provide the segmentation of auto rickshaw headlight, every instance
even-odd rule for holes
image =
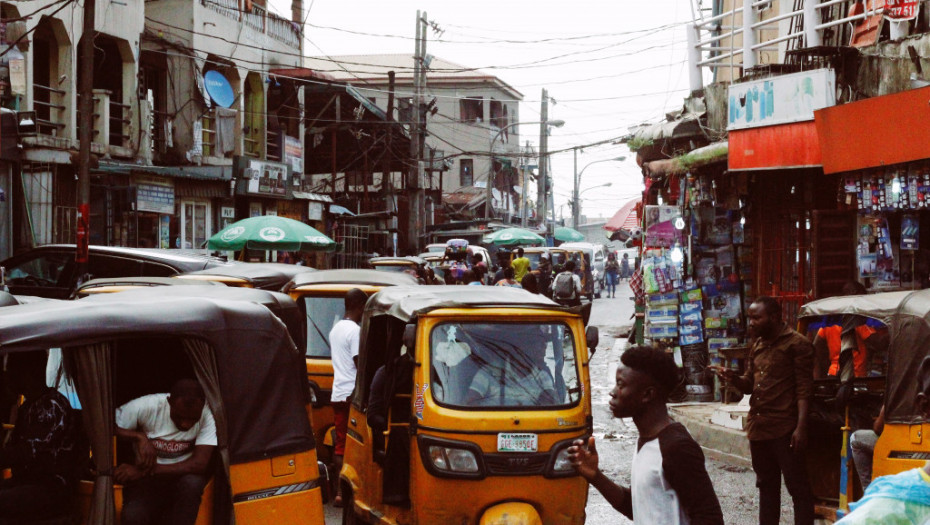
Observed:
[[[429,447],[429,456],[434,467],[439,470],[448,472],[465,473],[479,473],[479,468],[477,460],[473,452],[468,450],[456,448],[433,445]]]
[[[569,456],[569,447],[564,447],[557,453],[552,465],[552,472],[556,474],[573,473],[574,469]]]

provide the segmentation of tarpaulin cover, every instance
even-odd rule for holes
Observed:
[[[365,316],[389,315],[406,322],[420,314],[441,308],[484,308],[501,307],[559,309],[564,308],[542,295],[534,294],[518,288],[474,286],[410,286],[385,288],[372,296],[366,306]]]
[[[311,285],[340,284],[352,284],[378,286],[395,286],[414,285],[418,284],[417,278],[405,273],[388,272],[366,269],[339,269],[335,270],[325,270],[296,275],[287,288],[291,289],[302,286]]]
[[[228,413],[228,446],[232,463],[240,463],[277,455],[311,450],[315,444],[306,411],[306,377],[302,357],[280,319],[267,308],[252,301],[169,295],[172,291],[197,289],[215,291],[269,293],[252,290],[225,289],[218,287],[164,287],[112,294],[106,294],[77,301],[46,302],[0,308],[0,353],[61,347],[67,351],[73,347],[121,339],[152,336],[200,339],[208,343],[216,357],[220,390]]]
[[[265,290],[278,291],[286,284],[296,276],[302,273],[316,271],[313,268],[291,264],[275,263],[237,263],[232,265],[217,267],[199,271],[186,273],[182,275],[229,277],[245,280],[255,288]]]
[[[837,297],[815,301],[804,306],[799,314],[799,318],[833,315],[859,315],[881,321],[889,327],[888,366],[885,399],[885,419],[891,422],[904,423],[916,422],[922,420],[915,407],[915,399],[917,391],[916,376],[920,363],[930,352],[930,290],[892,292],[868,295]]]

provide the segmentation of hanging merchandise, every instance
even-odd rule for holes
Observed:
[[[919,218],[915,215],[903,215],[901,222],[901,250],[914,251],[919,250]]]
[[[645,209],[645,238],[646,246],[669,248],[682,241],[682,233],[681,229],[675,227],[676,220],[682,217],[680,208],[676,206],[648,205],[644,207]]]

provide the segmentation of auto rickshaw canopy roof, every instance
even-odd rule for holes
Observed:
[[[918,422],[922,419],[916,408],[917,372],[921,361],[930,354],[930,290],[891,292],[867,295],[835,297],[807,303],[801,310],[799,318],[840,315],[857,315],[881,321],[888,327],[890,338],[888,349],[888,364],[884,405],[886,421],[900,423]]]
[[[286,289],[309,285],[330,284],[349,284],[381,286],[401,286],[418,284],[417,278],[405,273],[397,273],[380,271],[368,269],[338,269],[334,270],[324,270],[300,274],[294,277],[291,282],[287,285]]]
[[[299,274],[317,271],[310,267],[291,264],[275,263],[249,263],[244,262],[225,266],[221,266],[198,271],[184,273],[176,277],[185,280],[194,280],[204,277],[214,276],[240,279],[259,289],[277,291]],[[195,279],[189,279],[184,276],[193,276]]]
[[[139,276],[134,277],[124,277],[102,278],[93,279],[88,281],[83,284],[75,291],[75,295],[90,289],[105,287],[147,287],[170,286],[201,285],[221,285],[221,283],[211,281],[189,280],[180,280],[173,277]]]
[[[218,298],[164,293],[170,291],[191,290],[195,287],[163,287],[100,295],[77,301],[45,302],[0,308],[0,353],[61,348],[65,354],[92,345],[119,340],[147,337],[170,337],[199,340],[209,344],[217,372],[217,388],[225,408],[227,422],[227,444],[232,463],[246,462],[279,454],[305,451],[314,448],[312,431],[305,411],[307,391],[303,354],[298,351],[280,319],[267,308],[251,300]],[[221,287],[196,287],[202,290],[239,292],[270,293]],[[97,363],[91,373],[106,375],[111,368],[110,363]],[[133,351],[128,345],[120,351]]]
[[[504,307],[550,309],[563,309],[563,307],[542,295],[532,293],[516,288],[497,286],[440,286],[391,287],[385,288],[372,296],[366,305],[366,316],[389,315],[406,322],[421,314],[441,308],[499,308]]]
[[[383,265],[397,265],[418,266],[426,265],[426,260],[420,257],[415,256],[395,257],[383,256],[385,257],[376,257],[369,259],[369,264],[374,266]]]

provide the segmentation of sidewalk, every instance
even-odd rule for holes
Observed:
[[[712,403],[686,403],[668,404],[669,411],[673,419],[683,424],[694,438],[701,446],[706,456],[716,460],[744,467],[751,468],[751,463],[748,439],[744,430],[725,427],[710,421],[731,420],[727,423],[738,428],[743,427],[737,419],[747,412],[733,403],[726,405],[718,402]]]

